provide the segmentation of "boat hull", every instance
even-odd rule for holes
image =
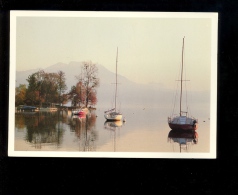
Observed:
[[[196,119],[185,116],[177,116],[179,117],[169,118],[168,119],[168,123],[169,127],[173,130],[196,130],[198,127],[198,121]]]
[[[83,108],[85,109],[77,110],[72,111],[72,114],[75,115],[86,115],[88,113],[88,109],[87,108]]]
[[[73,111],[72,114],[75,115],[84,115],[86,113],[82,111]]]
[[[173,130],[197,130],[198,126],[197,124],[192,124],[194,125],[188,124],[178,124],[168,123],[170,128]]]
[[[104,116],[106,120],[111,121],[118,121],[122,120],[122,114],[105,114]]]

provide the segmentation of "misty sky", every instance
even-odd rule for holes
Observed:
[[[185,57],[184,62],[186,66],[186,74],[193,87],[199,90],[210,90],[211,68],[212,56],[216,58],[217,51],[213,51],[213,46],[214,36],[216,42],[216,28],[214,32],[213,23],[214,21],[210,14],[194,14],[186,15],[182,14],[164,15],[160,14],[146,15],[146,13],[138,13],[131,16],[124,13],[112,14],[107,15],[93,12],[87,15],[76,15],[81,12],[76,12],[72,15],[67,15],[68,12],[59,12],[59,14],[47,12],[22,12],[16,18],[15,23],[12,21],[11,33],[15,33],[15,59],[11,63],[16,63],[16,70],[25,70],[39,68],[45,68],[59,62],[68,63],[72,61],[91,61],[102,65],[113,72],[115,71],[116,51],[118,46],[118,73],[133,81],[141,83],[160,83],[167,87],[173,87],[178,74],[181,63],[182,40],[185,35]]]

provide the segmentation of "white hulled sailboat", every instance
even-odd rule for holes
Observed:
[[[117,47],[116,63],[116,84],[115,82],[116,87],[115,94],[115,107],[104,112],[104,116],[106,120],[111,121],[117,121],[122,119],[122,113],[120,113],[117,109],[117,83],[118,85],[117,80],[117,70],[118,54],[118,49]]]

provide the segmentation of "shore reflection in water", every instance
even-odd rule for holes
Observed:
[[[127,118],[126,124],[122,121],[105,121],[105,118],[100,114],[103,109],[93,110],[85,116],[74,115],[70,112],[20,112],[15,114],[15,138],[14,147],[15,151],[39,151],[82,152],[137,152],[168,152],[177,153],[181,152],[196,153],[204,153],[209,152],[209,142],[210,136],[209,123],[202,122],[198,131],[194,132],[187,131],[179,132],[171,131],[167,124],[166,118],[162,116],[158,119],[156,110],[150,110],[145,114],[139,110],[137,110],[137,116],[134,115],[135,111],[132,113],[130,109],[126,110],[125,111]],[[198,142],[198,133],[199,133],[199,145]]]
[[[172,144],[173,148],[173,149],[175,152],[178,148],[180,153],[184,151],[188,153],[192,146],[193,145],[198,143],[198,133],[196,131],[192,130],[171,130],[168,135],[168,141]],[[177,143],[175,147],[177,148],[174,148],[174,143]]]
[[[54,112],[43,112],[39,113],[35,112],[24,112],[20,113],[15,114],[15,125],[17,129],[22,130],[20,129],[25,129],[25,133],[24,138],[25,142],[30,144],[32,148],[38,149],[42,149],[42,147],[49,146],[53,146],[57,148],[59,148],[62,143],[64,131],[63,132],[62,124],[64,120],[62,119],[62,115],[59,114]],[[58,121],[62,121],[61,123]]]
[[[18,151],[22,147],[26,148],[22,150],[30,150],[30,148],[37,150],[70,150],[74,148],[78,147],[78,151],[95,151],[96,149],[95,142],[97,138],[97,133],[95,129],[95,125],[96,119],[95,113],[91,113],[87,115],[81,116],[68,114],[64,112],[33,112],[29,113],[26,112],[22,113],[17,113],[15,116],[15,122],[17,137],[17,141],[21,143],[14,145]],[[21,132],[25,134],[20,139],[19,135]],[[21,142],[21,139],[25,143]],[[74,136],[70,135],[74,134]]]

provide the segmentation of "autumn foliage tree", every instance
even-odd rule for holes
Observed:
[[[65,75],[61,70],[57,73],[47,73],[41,70],[28,76],[28,87],[26,93],[26,98],[31,100],[31,102],[37,104],[41,106],[42,103],[57,103],[57,101],[60,105],[61,103],[65,102],[65,95],[61,94],[67,89],[65,82]]]
[[[85,100],[85,91],[84,86],[83,86],[81,81],[80,81],[74,86],[72,86],[70,92],[68,94],[68,99],[72,100],[71,101],[71,105],[73,106],[77,106],[81,107],[84,104]]]
[[[23,105],[26,97],[26,85],[20,84],[19,87],[16,87],[15,92],[15,106],[22,105]]]
[[[91,90],[91,91],[88,96],[88,105],[92,105],[92,106],[96,105],[97,101],[97,95],[96,90]]]
[[[97,98],[96,93],[97,95],[96,89],[99,85],[99,78],[97,77],[98,69],[96,66],[96,64],[94,64],[90,61],[86,62],[83,62],[80,75],[76,76],[76,78],[78,81],[76,85],[72,87],[69,93],[69,99],[71,99],[72,105],[75,106],[80,106],[80,108],[83,104],[86,107],[94,105],[97,103]]]
[[[99,85],[99,78],[97,77],[98,69],[95,64],[90,61],[86,62],[83,62],[80,75],[76,76],[77,81],[76,85],[71,87],[71,89],[67,94],[65,92],[67,88],[66,83],[65,72],[59,71],[56,73],[48,73],[42,70],[40,70],[28,76],[27,80],[28,82],[28,87],[24,86],[23,85],[16,89],[16,103],[17,105],[26,103],[31,105],[48,106],[52,103],[57,103],[60,105],[64,104],[71,100],[71,105],[74,106],[84,107],[93,106],[97,103],[97,93],[96,89]]]
[[[34,73],[28,76],[28,78],[26,79],[28,82],[28,87],[26,91],[26,99],[30,100],[32,105],[34,105],[38,103],[39,103],[39,80],[38,82],[39,73],[37,72],[35,73]]]
[[[85,105],[87,108],[89,104],[95,104],[97,100],[96,97],[96,87],[100,86],[99,85],[99,79],[98,77],[97,79],[98,69],[96,66],[96,64],[94,64],[90,61],[86,62],[83,62],[82,75],[82,84],[84,85],[85,89]]]

